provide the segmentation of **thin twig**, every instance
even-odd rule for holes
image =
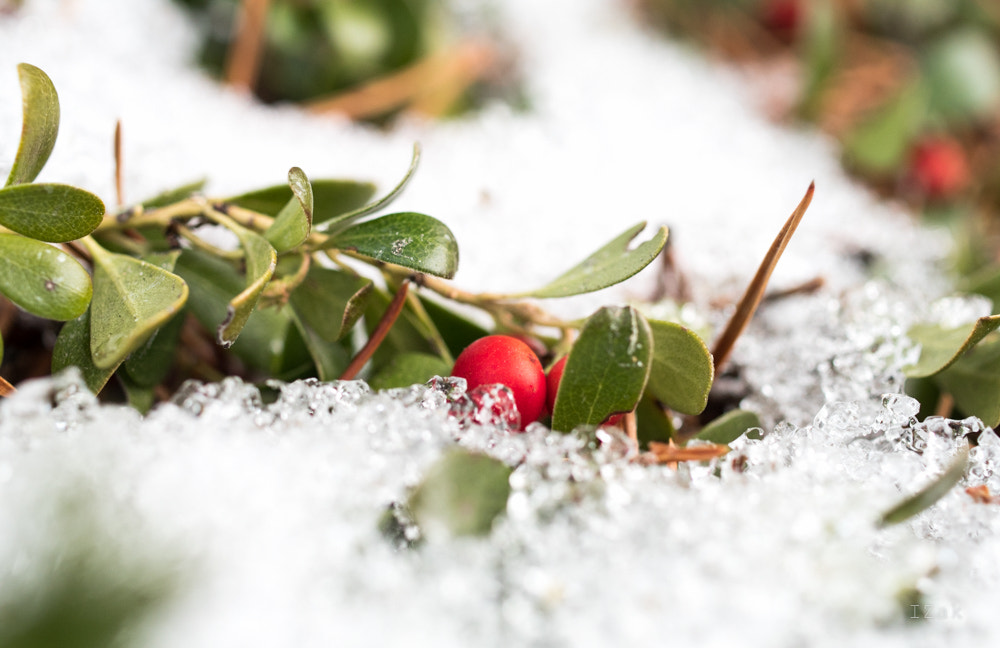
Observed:
[[[120,119],[116,122],[114,137],[114,153],[115,175],[115,185],[117,205],[120,209],[124,205],[123,182],[123,166],[122,143],[122,123]]]
[[[737,340],[749,324],[763,296],[773,270],[811,202],[814,191],[814,183],[811,183],[804,197],[784,225],[771,246],[740,301],[735,312],[728,322],[723,332],[718,339],[712,352],[715,365],[715,375],[719,375],[730,355]]]
[[[13,394],[17,391],[7,380],[0,376],[0,397],[7,397]]]
[[[368,340],[362,348],[354,357],[341,375],[339,380],[351,380],[356,376],[372,356],[386,336],[398,317],[406,301],[410,280],[406,279],[401,284],[386,310],[383,314]]]

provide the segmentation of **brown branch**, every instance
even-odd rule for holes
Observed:
[[[256,84],[262,56],[265,24],[270,0],[242,0],[237,24],[235,37],[227,54],[225,77],[226,83],[240,91],[251,92]]]
[[[735,312],[728,322],[723,332],[719,337],[712,352],[715,365],[715,375],[719,375],[730,355],[737,340],[745,330],[756,311],[765,291],[772,272],[811,202],[814,191],[814,183],[811,183],[804,197],[784,225],[768,251],[740,301]]]
[[[339,380],[352,380],[372,356],[386,336],[405,305],[410,280],[406,279],[402,283],[364,346],[354,357],[341,375]]]
[[[5,379],[2,377],[0,377],[0,397],[7,397],[15,393],[16,389]]]

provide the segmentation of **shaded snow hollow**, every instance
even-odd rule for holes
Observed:
[[[768,432],[761,441],[738,440],[729,458],[674,470],[631,465],[612,436],[601,449],[535,425],[523,436],[454,420],[443,392],[428,387],[374,394],[362,383],[288,385],[276,403],[264,406],[255,389],[237,382],[188,390],[144,419],[129,409],[98,405],[72,375],[26,385],[0,408],[0,633],[54,591],[87,592],[79,600],[108,601],[108,612],[155,593],[159,602],[123,640],[136,646],[412,646],[909,645],[996,641],[992,607],[1000,586],[997,508],[973,503],[960,486],[911,522],[881,530],[875,526],[881,512],[940,472],[978,422],[915,421],[915,402],[900,395],[900,368],[916,351],[902,334],[918,318],[972,319],[990,306],[973,300],[928,303],[948,290],[939,265],[948,243],[855,187],[840,171],[831,144],[815,134],[777,129],[755,114],[737,76],[638,30],[611,0],[510,0],[494,6],[502,27],[520,50],[533,111],[518,115],[500,104],[463,120],[434,124],[409,122],[387,134],[250,103],[213,85],[189,65],[194,43],[184,19],[165,1],[30,0],[21,16],[0,21],[0,166],[12,161],[20,116],[15,65],[24,60],[47,70],[61,93],[63,124],[54,156],[40,180],[73,182],[112,199],[110,138],[116,118],[124,119],[127,197],[135,199],[204,175],[220,196],[281,181],[294,164],[313,177],[349,176],[391,185],[404,172],[413,140],[421,141],[426,156],[414,182],[394,208],[432,213],[453,228],[463,252],[457,284],[483,290],[522,288],[547,280],[635,221],[670,224],[680,262],[690,273],[700,311],[712,324],[724,318],[709,302],[734,298],[811,180],[817,183],[816,200],[772,280],[778,288],[821,275],[829,282],[823,293],[779,302],[763,311],[733,356],[751,385],[746,405],[762,412]],[[488,539],[431,542],[415,551],[398,550],[377,531],[378,518],[455,442],[515,464],[508,510]],[[997,436],[984,430],[962,486],[985,484],[1000,493]],[[649,289],[647,273],[622,287],[552,306],[580,313]],[[856,260],[861,250],[880,260],[878,281]]]

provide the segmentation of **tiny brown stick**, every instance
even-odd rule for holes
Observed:
[[[0,376],[0,397],[6,397],[14,394],[16,390],[7,380]]]
[[[804,197],[784,225],[771,246],[740,301],[735,312],[728,322],[723,332],[718,339],[712,352],[715,366],[715,375],[719,375],[730,355],[737,340],[747,327],[761,301],[773,270],[811,202],[814,191],[814,183],[811,183]]]
[[[402,283],[372,333],[368,340],[362,348],[354,357],[341,375],[339,380],[350,380],[354,378],[368,361],[386,336],[405,305],[410,280],[406,279]]]
[[[117,205],[120,209],[124,204],[123,183],[123,166],[122,143],[122,123],[120,119],[116,121],[114,137],[114,154],[115,176],[115,185]]]
[[[237,21],[235,38],[227,54],[225,78],[227,84],[241,91],[250,92],[256,84],[262,55],[265,23],[270,0],[242,0]]]

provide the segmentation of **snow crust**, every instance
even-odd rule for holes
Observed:
[[[925,645],[998,639],[991,602],[1000,592],[997,507],[975,503],[962,489],[983,484],[1000,493],[999,439],[977,421],[915,420],[915,402],[901,395],[901,367],[916,351],[903,333],[914,320],[946,314],[965,322],[989,307],[975,300],[932,302],[949,290],[941,265],[949,241],[857,187],[840,171],[832,144],[817,134],[777,128],[756,114],[737,74],[639,29],[612,0],[504,0],[491,8],[519,52],[533,109],[520,114],[498,103],[479,114],[441,124],[410,121],[386,133],[302,114],[292,107],[262,107],[218,87],[190,65],[195,43],[184,16],[162,0],[29,0],[23,13],[0,22],[0,176],[13,159],[21,115],[15,65],[24,60],[47,70],[60,93],[63,122],[56,150],[40,181],[72,182],[113,200],[111,138],[117,117],[124,123],[127,197],[135,200],[204,175],[214,196],[280,183],[293,164],[316,177],[371,178],[387,190],[404,173],[413,141],[421,141],[425,159],[411,187],[393,208],[431,213],[453,228],[463,252],[456,284],[478,290],[522,289],[548,280],[636,221],[670,225],[678,259],[691,276],[698,312],[716,325],[727,313],[709,304],[735,300],[780,226],[814,179],[817,198],[771,281],[777,289],[823,275],[826,289],[765,307],[734,355],[750,388],[744,405],[763,413],[767,433],[762,440],[739,439],[729,457],[676,470],[635,466],[612,434],[598,447],[579,436],[551,434],[539,425],[516,437],[489,425],[462,426],[448,414],[448,395],[430,387],[374,394],[362,383],[292,384],[270,405],[239,381],[188,389],[144,419],[129,409],[98,405],[72,374],[27,385],[0,408],[0,639],[75,577],[97,602],[147,596],[158,602],[121,640],[134,646],[434,646]],[[488,539],[430,542],[416,550],[399,549],[378,533],[378,519],[455,442],[516,464],[507,514]],[[966,432],[981,432],[964,481],[935,506],[901,526],[878,528],[878,515],[940,473],[958,451]],[[650,274],[626,285],[553,307],[579,313],[649,291]]]

